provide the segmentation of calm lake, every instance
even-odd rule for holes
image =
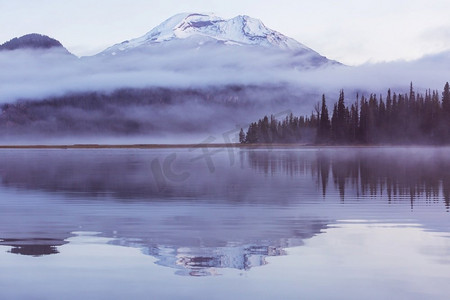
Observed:
[[[180,149],[0,150],[0,299],[448,299],[450,290],[450,148],[339,148],[265,149],[188,148]]]

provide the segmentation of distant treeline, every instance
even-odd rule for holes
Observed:
[[[239,135],[239,139],[241,143],[298,143],[303,139],[305,131],[308,129],[316,129],[318,125],[318,118],[313,114],[309,117],[302,117],[304,116],[296,117],[292,113],[287,116],[282,121],[278,121],[273,115],[269,117],[266,116],[258,121],[250,124],[247,133],[244,133],[242,128]]]
[[[388,90],[385,100],[380,96],[372,94],[367,98],[363,95],[360,99],[358,94],[354,103],[348,105],[344,104],[344,90],[340,91],[339,100],[334,104],[331,119],[324,94],[321,104],[316,105],[314,112],[308,117],[294,117],[292,114],[281,121],[277,120],[272,116],[261,119],[257,122],[250,124],[246,134],[242,129],[239,138],[241,143],[293,143],[301,141],[303,133],[314,129],[316,133],[313,142],[318,144],[450,144],[450,87],[447,81],[443,92],[427,90],[424,94],[416,94],[411,83],[409,93],[397,94]]]
[[[112,92],[90,92],[70,93],[65,95],[33,100],[21,100],[0,105],[0,138],[7,136],[14,137],[26,135],[65,136],[80,135],[93,136],[118,135],[122,136],[133,135],[149,135],[166,131],[175,132],[202,132],[210,116],[199,109],[207,106],[218,113],[213,117],[216,124],[222,115],[226,115],[235,110],[237,104],[241,110],[250,109],[253,104],[247,100],[246,95],[258,92],[257,87],[243,86],[228,86],[215,88],[195,89],[180,89],[158,88],[135,89],[131,88],[116,90]],[[193,109],[188,112],[187,107]]]

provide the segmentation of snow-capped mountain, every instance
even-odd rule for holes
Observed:
[[[204,47],[208,45],[249,46],[255,48],[260,48],[272,50],[278,52],[287,52],[294,55],[307,55],[308,59],[319,65],[330,61],[313,50],[291,38],[268,28],[259,20],[241,15],[227,20],[211,14],[185,13],[175,15],[153,29],[144,36],[120,43],[113,46],[100,53],[100,55],[118,55],[130,52],[151,50],[160,45],[166,45],[172,43],[176,43],[177,47]]]
[[[170,18],[143,36],[108,48],[105,52],[110,53],[129,50],[139,47],[180,39],[186,39],[195,36],[201,36],[207,39],[211,39],[231,45],[256,45],[294,51],[312,51],[312,50],[291,38],[285,36],[278,32],[267,28],[260,20],[245,16],[240,16],[227,20],[221,18],[213,14],[186,14],[178,14]]]

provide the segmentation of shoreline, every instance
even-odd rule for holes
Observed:
[[[444,145],[325,145],[303,144],[247,144],[233,143],[229,144],[223,143],[213,143],[209,144],[204,143],[200,144],[70,144],[40,145],[0,145],[0,150],[3,149],[172,149],[205,148],[236,148],[259,149],[288,148],[292,149],[325,148],[402,148],[407,148],[411,147],[416,148],[441,147],[448,147]]]
[[[0,149],[173,149],[180,148],[178,149],[187,148],[275,148],[284,147],[295,148],[318,147],[314,145],[300,144],[247,144],[233,143],[229,144],[223,143],[212,143],[208,144],[204,143],[202,144],[66,144],[44,145],[0,145]]]

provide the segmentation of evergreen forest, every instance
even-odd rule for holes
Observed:
[[[322,96],[322,101],[316,105],[311,115],[298,117],[291,114],[282,120],[278,120],[273,116],[265,116],[256,122],[250,124],[246,133],[241,129],[238,140],[242,143],[254,144],[259,143],[298,143],[306,141],[304,134],[314,130],[314,138],[308,141],[315,144],[356,145],[396,144],[401,145],[409,144],[428,145],[450,144],[450,87],[447,81],[442,92],[434,90],[426,90],[424,94],[416,93],[411,82],[409,93],[400,94],[392,93],[389,88],[385,96],[372,94],[367,97],[356,95],[356,100],[346,105],[344,91],[340,91],[338,100],[333,106],[330,113],[325,96]]]

